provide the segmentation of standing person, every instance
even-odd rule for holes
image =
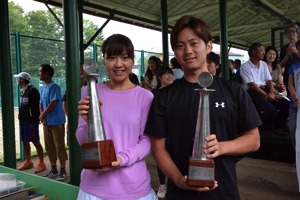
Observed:
[[[209,191],[208,187],[201,188],[191,187],[187,185],[187,177],[189,158],[192,154],[200,95],[193,89],[201,88],[198,83],[198,76],[203,72],[208,72],[206,58],[212,47],[212,39],[211,30],[205,22],[192,16],[183,16],[176,23],[171,32],[171,45],[174,52],[179,63],[184,69],[184,77],[170,85],[157,91],[151,106],[145,130],[145,133],[152,136],[152,152],[157,163],[162,171],[169,177],[167,189],[166,199],[187,199],[191,200],[196,199],[223,199],[240,199],[237,184],[235,169],[235,163],[233,155],[240,155],[255,151],[259,148],[260,144],[258,129],[257,127],[261,124],[259,117],[247,93],[240,84],[225,80],[214,75],[212,85],[207,88],[217,90],[210,94],[210,114],[211,134],[206,139],[207,143],[204,146],[208,158],[214,158],[215,166],[215,185],[213,190]],[[170,152],[165,151],[165,141],[168,132],[170,139]],[[242,135],[236,139],[236,127]]]
[[[151,189],[150,180],[150,176],[144,159],[151,151],[151,140],[149,136],[143,133],[149,110],[153,96],[151,92],[133,84],[128,78],[134,64],[134,48],[130,39],[124,35],[118,34],[114,34],[106,39],[101,48],[103,55],[105,68],[110,79],[104,83],[97,83],[98,98],[103,102],[102,110],[103,122],[105,129],[107,139],[113,139],[117,160],[118,161],[112,162],[110,170],[91,170],[83,169],[81,176],[80,190],[78,196],[78,200],[95,199],[93,200],[112,199],[137,199],[148,200],[157,199],[155,192]],[[82,94],[82,99],[79,103],[79,120],[76,134],[79,144],[87,142],[87,117],[89,110],[89,96],[87,96],[87,89],[85,88]]]
[[[179,79],[183,77],[184,73],[181,66],[179,64],[176,58],[172,58],[170,61],[170,66],[173,71],[174,76],[174,80]]]
[[[265,53],[263,60],[265,62],[266,62],[270,72],[272,78],[272,82],[275,90],[275,94],[284,93],[283,96],[286,96],[286,88],[284,84],[283,85],[282,73],[280,65],[278,63],[278,53],[275,47],[271,46],[270,46],[266,48]]]
[[[68,158],[65,147],[65,116],[64,112],[62,108],[62,100],[61,89],[58,84],[51,80],[54,73],[54,69],[48,64],[42,64],[40,68],[39,73],[40,80],[44,81],[45,85],[41,88],[40,111],[40,115],[39,119],[43,125],[44,131],[44,137],[46,150],[51,164],[51,171],[42,176],[46,178],[51,178],[57,176],[57,180],[64,180],[67,174],[65,170],[65,163]],[[58,157],[60,164],[61,169],[59,175],[56,165],[57,156]]]
[[[156,77],[158,69],[162,66],[162,62],[161,61],[158,57],[154,56],[151,56],[148,61],[148,67],[145,74],[143,76],[144,80],[142,82],[141,80],[140,86],[148,90],[152,90],[156,88],[157,82],[157,77]]]
[[[154,95],[155,95],[158,90],[162,88],[171,84],[172,84],[174,76],[171,68],[166,66],[164,66],[159,69],[157,74],[158,80],[157,88],[151,91]],[[165,195],[167,191],[167,188],[165,184],[165,175],[157,165],[157,171],[159,178],[160,186],[159,186],[157,194],[158,198],[165,198]],[[165,143],[167,151],[169,151],[169,145],[170,141],[168,136]]]
[[[44,171],[46,168],[44,161],[43,149],[40,142],[39,133],[39,117],[40,113],[39,108],[40,95],[38,90],[32,85],[30,85],[30,75],[24,71],[19,74],[13,76],[18,79],[18,84],[21,88],[21,98],[20,96],[21,105],[19,109],[19,117],[21,141],[23,142],[24,151],[26,160],[17,170],[22,170],[26,169],[33,168],[33,164],[31,161],[31,151],[30,142],[32,142],[36,148],[39,159],[39,163],[35,171],[37,173]]]
[[[300,41],[297,39],[300,30],[298,26],[296,24],[292,23],[290,24],[284,28],[284,33],[287,38],[289,41],[289,43],[281,47],[280,52],[280,67],[285,68],[283,76],[284,85],[287,86],[289,82],[289,80],[288,82],[289,76],[288,72],[292,64],[293,64],[300,61],[300,55],[297,49],[299,49],[300,45]],[[287,92],[287,97],[290,97],[289,90]]]
[[[240,75],[240,74],[241,60],[239,59],[235,59],[234,63],[236,64],[234,64],[236,71],[236,73],[234,73]]]

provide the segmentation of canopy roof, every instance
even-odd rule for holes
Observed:
[[[283,34],[283,27],[291,22],[298,23],[300,15],[300,2],[297,0],[281,1],[283,0],[227,0],[227,13],[228,41],[228,46],[231,46],[244,49],[248,49],[249,45],[254,42],[260,42],[267,46],[271,45],[271,34],[273,29],[276,48],[280,49],[280,36],[284,39],[283,44],[287,43],[288,41]],[[161,30],[161,0],[82,0],[83,10],[84,13],[106,18],[108,18],[113,12],[114,16],[112,19],[118,21],[156,30]],[[219,35],[220,33],[219,0],[167,0],[168,20],[168,26],[170,31],[178,19],[184,15],[192,15],[207,22],[213,31],[214,42],[218,44],[220,40]],[[46,4],[62,7],[62,0],[46,0]],[[44,0],[34,0],[40,2]],[[79,4],[82,1],[78,0]]]

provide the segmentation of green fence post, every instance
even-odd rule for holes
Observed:
[[[144,65],[144,52],[145,51],[141,50],[141,75],[143,75],[145,70]]]
[[[227,80],[229,79],[229,75],[228,58],[228,43],[227,24],[227,1],[221,0],[219,0],[219,4],[220,28],[220,36],[221,44],[220,42],[221,57],[222,73],[222,77]]]
[[[8,1],[4,1],[0,1],[0,22],[1,26],[0,33],[0,77],[1,85],[2,113],[3,119],[2,117],[3,133],[3,142],[4,158],[4,162],[5,166],[16,169],[16,160],[15,139],[14,112],[12,78],[11,54],[10,37],[9,16]]]
[[[17,72],[17,74],[21,73],[22,69],[21,64],[21,55],[20,40],[20,36],[19,32],[16,32],[15,35],[15,39],[16,55]],[[25,160],[25,155],[23,145],[23,143],[20,139],[20,156],[21,160]],[[17,93],[18,103],[19,109],[21,105],[20,98],[20,88],[17,83]]]

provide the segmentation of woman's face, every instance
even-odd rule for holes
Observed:
[[[272,63],[276,58],[276,52],[273,50],[269,50],[266,55],[266,59],[267,63]]]
[[[129,79],[128,77],[132,70],[133,64],[133,60],[130,58],[128,56],[126,52],[122,52],[124,53],[121,55],[112,55],[108,57],[107,56],[105,53],[104,58],[104,65],[108,74],[108,75],[112,81],[121,82],[127,79]]]
[[[148,61],[148,66],[151,72],[152,71],[156,70],[156,65],[155,61],[151,59],[151,60]]]
[[[172,84],[174,76],[172,73],[168,73],[168,72],[164,74],[160,77],[159,78],[161,81],[163,87],[166,86],[170,85],[171,84]]]

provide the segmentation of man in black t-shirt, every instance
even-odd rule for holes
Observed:
[[[227,81],[215,76],[212,85],[207,88],[217,90],[210,94],[210,113],[211,135],[206,138],[207,143],[204,146],[208,158],[213,158],[215,163],[215,177],[216,181],[213,189],[209,191],[208,187],[201,188],[191,187],[187,185],[187,175],[189,158],[192,154],[200,95],[194,89],[200,87],[196,80],[201,72],[208,71],[206,63],[206,56],[211,51],[212,45],[212,41],[211,30],[205,22],[192,16],[183,16],[175,25],[171,33],[171,44],[179,64],[184,68],[184,77],[169,86],[163,88],[157,92],[152,103],[145,129],[145,133],[152,136],[152,152],[157,163],[161,169],[169,178],[167,189],[166,199],[215,199],[226,199],[231,200],[236,199],[240,199],[236,179],[234,155],[239,155],[255,151],[259,148],[259,135],[257,127],[262,124],[250,98],[244,88],[238,83]],[[168,132],[170,139],[170,152],[165,151],[165,140]],[[236,127],[240,132],[241,136],[236,139]]]
[[[280,67],[285,68],[284,71],[283,78],[284,84],[287,88],[288,86],[288,80],[289,76],[288,72],[292,64],[296,63],[296,62],[300,61],[300,55],[297,49],[299,49],[300,47],[300,40],[297,39],[300,30],[298,26],[292,23],[290,24],[284,28],[284,33],[288,39],[289,43],[281,47],[280,52]],[[287,95],[289,98],[289,92],[287,89]]]

